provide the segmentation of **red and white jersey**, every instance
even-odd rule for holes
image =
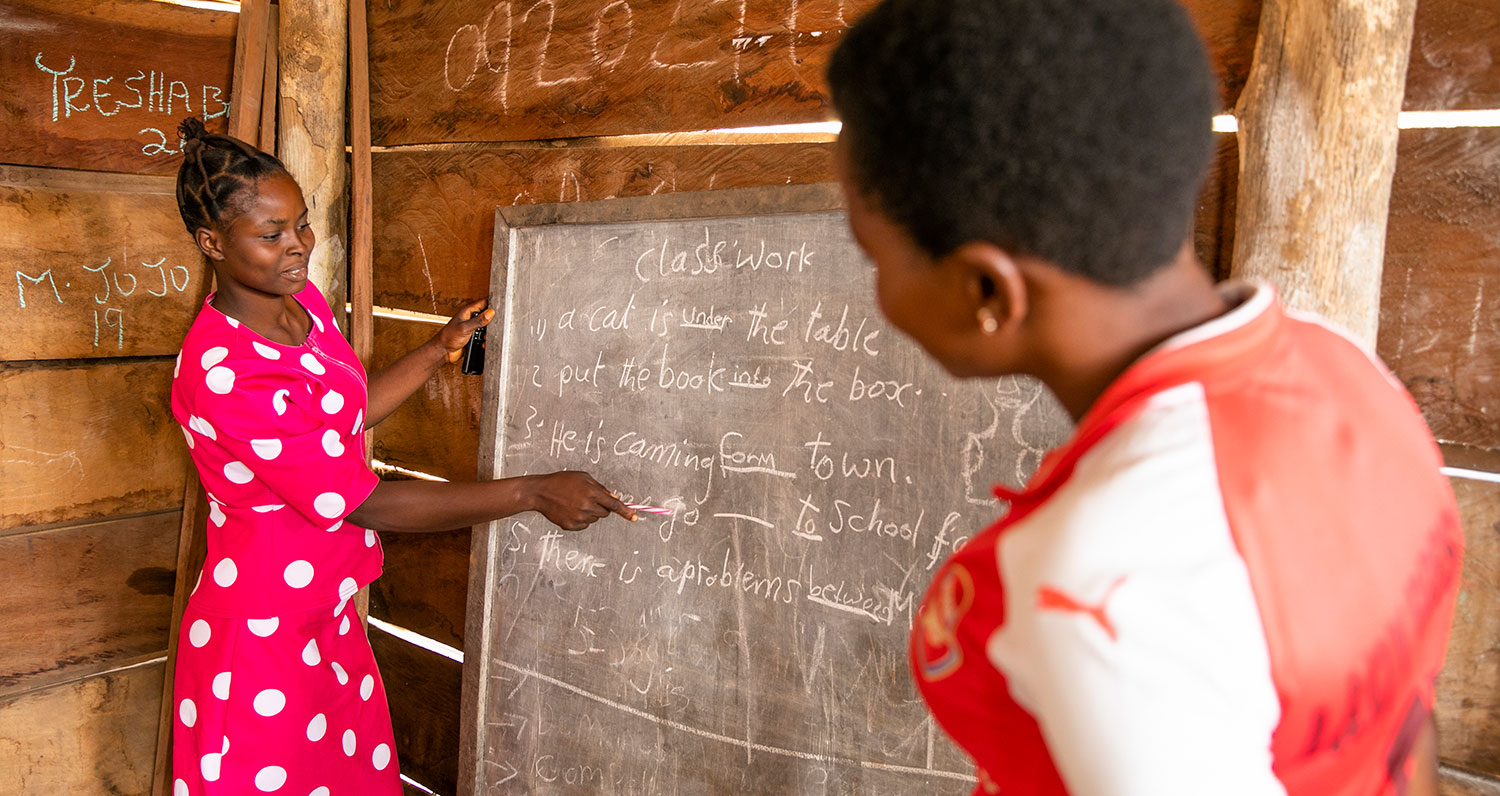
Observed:
[[[1269,288],[1225,287],[1235,310],[1172,338],[1136,363],[1101,395],[1065,446],[1049,455],[1023,492],[995,491],[1012,505],[1006,517],[968,542],[938,572],[918,614],[910,643],[916,679],[938,722],[977,761],[978,793],[1169,796],[1201,793],[1360,796],[1402,793],[1412,745],[1431,709],[1457,591],[1463,543],[1458,514],[1436,447],[1412,399],[1376,360],[1319,321],[1284,312]]]

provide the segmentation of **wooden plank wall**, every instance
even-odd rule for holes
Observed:
[[[830,119],[821,72],[843,29],[874,0],[746,0],[742,3],[524,0],[392,0],[369,7],[370,77],[374,143],[375,305],[442,316],[487,290],[494,206],[832,180],[827,138],[757,139],[683,132]],[[1500,188],[1500,132],[1469,129],[1404,133],[1390,221],[1380,351],[1421,402],[1426,416],[1454,459],[1493,472],[1500,470],[1496,349],[1500,220],[1493,211]],[[1493,547],[1495,491],[1483,482],[1455,478],[1473,548],[1459,617],[1440,710],[1447,793],[1483,793],[1487,776],[1500,775],[1500,704],[1487,651],[1500,633],[1494,621],[1500,550]],[[1500,9],[1490,0],[1424,0],[1419,6],[1406,105],[1414,110],[1500,107]],[[387,572],[372,590],[372,615],[462,650],[469,533],[458,530],[425,537],[386,536]],[[441,794],[455,793],[457,682],[449,659],[389,640],[375,645],[389,682],[404,772]],[[373,432],[376,460],[447,480],[474,478],[480,380],[447,371]],[[1184,0],[1203,32],[1222,80],[1223,107],[1232,109],[1249,69],[1259,18],[1260,0]],[[1238,164],[1233,135],[1224,135],[1216,168],[1202,195],[1196,244],[1206,264],[1222,275],[1231,243]],[[435,327],[408,319],[380,319],[374,332],[376,368],[431,335]]]
[[[0,791],[24,794],[143,794],[149,792],[171,612],[187,458],[180,431],[168,412],[167,392],[179,343],[209,287],[204,265],[180,224],[171,176],[179,163],[173,129],[189,113],[223,130],[236,16],[142,1],[7,2],[0,14],[0,268],[0,484],[0,568],[10,574],[0,604]]]

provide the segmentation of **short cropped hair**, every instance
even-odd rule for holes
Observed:
[[[1191,19],[1175,0],[886,0],[852,26],[834,54],[828,72],[834,106],[842,119],[844,156],[857,189],[887,218],[905,228],[927,253],[941,257],[969,241],[987,240],[1015,254],[1038,257],[1097,282],[1117,286],[1133,285],[1172,259],[1191,232],[1196,198],[1213,156],[1212,116],[1218,106],[1217,83]]]
[[[179,213],[188,231],[195,234],[198,228],[223,229],[236,217],[244,213],[248,202],[252,201],[257,182],[265,177],[290,176],[284,164],[275,157],[231,136],[209,133],[200,119],[189,117],[180,124],[178,130],[184,158],[177,177],[176,190]]]

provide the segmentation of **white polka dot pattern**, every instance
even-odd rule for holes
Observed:
[[[208,371],[205,378],[205,385],[213,392],[220,395],[226,395],[233,390],[236,377],[235,372],[226,366],[217,366]]]
[[[331,796],[330,790],[325,786],[320,786],[312,791],[308,796]]]
[[[314,501],[314,508],[321,516],[327,519],[341,518],[345,511],[346,503],[342,496],[334,492],[324,492],[316,497]]]
[[[348,616],[345,616],[341,619],[338,631],[339,635],[346,635],[350,628],[350,621]]]
[[[181,429],[187,445],[191,451],[194,447],[195,443],[192,435],[186,427],[182,427]]]
[[[332,662],[331,667],[340,685],[346,685],[349,680],[349,676],[343,667],[338,662]]]
[[[189,635],[190,643],[195,647],[202,647],[209,642],[211,635],[211,629],[208,623],[201,619],[194,622],[190,628]]]
[[[312,718],[307,727],[307,736],[310,741],[316,742],[322,739],[326,733],[327,727],[326,717],[323,713],[319,713]]]
[[[274,361],[279,360],[281,355],[280,351],[270,346],[265,345],[257,341],[252,341],[252,347],[258,354],[266,359]]]
[[[338,594],[342,602],[352,597],[358,592],[359,588],[357,581],[351,577],[346,577],[339,583]]]
[[[216,440],[217,436],[216,432],[212,425],[202,418],[195,415],[189,417],[188,427],[200,434],[212,440]]]
[[[237,568],[235,562],[229,558],[224,558],[214,567],[213,574],[214,581],[219,587],[227,588],[233,585],[237,578]]]
[[[277,766],[268,766],[260,770],[255,777],[255,784],[258,789],[264,792],[274,792],[278,790],[286,783],[287,773],[284,768]]]
[[[382,743],[377,746],[372,755],[372,763],[376,770],[383,771],[390,762],[391,752],[390,747],[386,744]]]
[[[311,583],[315,573],[312,564],[305,560],[297,560],[288,565],[284,571],[284,580],[290,586],[297,589],[304,588]]]
[[[190,796],[187,784],[181,779],[177,779],[174,781],[173,792],[173,796]]]
[[[333,429],[328,429],[323,432],[321,441],[322,447],[325,453],[330,457],[337,458],[343,455],[345,451],[345,447],[342,442],[338,431]]]
[[[291,392],[286,389],[278,389],[273,393],[272,400],[273,408],[278,416],[284,415],[288,408],[287,399]]]
[[[210,502],[210,518],[216,527],[223,527],[227,518],[220,505],[216,502]]]
[[[357,739],[353,729],[345,731],[342,737],[342,745],[344,753],[348,756],[353,756],[357,750],[356,747]]]
[[[191,728],[195,726],[197,719],[197,711],[196,706],[192,699],[188,698],[182,700],[179,705],[179,718],[186,727]]]
[[[277,715],[285,708],[286,702],[285,696],[279,689],[265,689],[258,693],[253,700],[253,708],[260,716],[269,717]]]
[[[213,678],[212,685],[212,692],[217,699],[224,700],[229,699],[232,674],[229,670],[220,673]]]
[[[210,370],[221,362],[227,357],[229,351],[228,347],[218,346],[207,349],[202,355],[200,361],[201,367],[206,371]]]
[[[366,547],[374,547],[376,543],[377,539],[375,531],[371,529],[366,529],[364,537]]]
[[[283,447],[281,440],[272,438],[273,439],[259,439],[251,440],[251,447],[259,458],[269,461],[275,459],[281,454]]]
[[[321,660],[321,655],[315,638],[309,640],[302,650],[302,659],[305,664],[309,666],[316,666]]]
[[[364,418],[362,409],[357,412],[352,432],[352,435],[357,436],[363,432],[363,422]]]
[[[299,363],[308,371],[316,375],[324,375],[327,370],[314,354],[309,352],[303,354],[299,359]]]
[[[367,674],[361,680],[359,691],[361,699],[367,701],[372,695],[374,688],[374,678]]]
[[[215,782],[220,778],[222,753],[209,753],[202,756],[200,763],[200,768],[203,778],[210,782]]]
[[[233,483],[242,485],[248,483],[254,479],[253,472],[244,463],[237,461],[233,461],[226,464],[223,469],[225,478]]]
[[[279,625],[279,617],[271,617],[263,619],[253,619],[247,620],[247,626],[249,630],[257,636],[264,638],[273,634],[277,629]]]
[[[344,405],[344,396],[335,390],[329,390],[322,398],[320,402],[321,407],[325,413],[332,415],[340,411]]]

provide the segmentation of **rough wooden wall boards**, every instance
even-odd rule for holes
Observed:
[[[160,655],[166,649],[176,561],[176,540],[181,511],[170,511],[129,518],[0,536],[0,569],[9,574],[0,595],[0,650],[0,696],[117,668],[124,661]]]
[[[438,314],[457,309],[463,302],[487,296],[495,206],[581,200],[782,183],[824,182],[833,179],[830,144],[774,144],[765,146],[589,147],[507,149],[496,147],[459,151],[410,151],[377,153],[374,159],[375,304]]]
[[[156,734],[145,729],[154,726],[163,678],[163,665],[158,662],[78,680],[0,700],[0,770],[0,780],[9,796],[112,796],[148,793]]]
[[[1500,4],[1489,0],[1418,0],[1403,108],[1409,110],[1500,109]]]
[[[478,414],[482,389],[482,377],[463,375],[457,366],[445,366],[373,430],[373,457],[386,463],[451,480],[475,480],[478,450]],[[440,327],[431,324],[383,319],[375,321],[375,352],[368,369],[373,373],[387,366],[406,353],[430,339]]]
[[[1433,433],[1440,440],[1489,450],[1500,449],[1500,294],[1500,152],[1500,128],[1443,130],[1408,130],[1401,134],[1391,200],[1391,221],[1386,245],[1378,352],[1416,398]]]
[[[448,658],[436,655],[376,629],[371,629],[369,635],[391,708],[399,764],[403,773],[439,793],[452,794],[457,792],[458,767],[460,691],[462,665]]]
[[[421,534],[382,534],[381,543],[386,558],[382,576],[371,584],[371,615],[461,650],[463,645],[469,555],[471,536],[468,528],[446,532]]]
[[[1500,641],[1500,485],[1465,479],[1453,479],[1454,492],[1459,501],[1467,543],[1462,581],[1446,663],[1438,682],[1437,716],[1440,760],[1477,772],[1500,775],[1500,747],[1494,740],[1500,736],[1500,694],[1494,686],[1500,679],[1500,656],[1494,653]]]
[[[875,0],[828,0],[794,3],[777,0],[749,0],[739,3],[650,2],[643,0],[595,0],[560,4],[551,0],[460,1],[437,4],[410,1],[372,5],[370,10],[372,119],[375,143],[384,145],[435,142],[524,140],[810,122],[829,118],[824,73],[828,59],[849,23],[873,6]],[[1248,70],[1259,0],[1193,0],[1187,4],[1204,35],[1223,79],[1226,105],[1232,104]]]
[[[206,263],[186,233],[177,210],[172,177],[100,174],[0,165],[0,277],[0,335],[7,360],[86,358],[174,354],[209,290],[210,276]]]
[[[7,133],[0,141],[0,162],[165,175],[176,171],[179,161],[175,128],[189,114],[203,118],[212,131],[226,130],[235,14],[128,0],[65,0],[58,2],[24,0],[0,6],[0,72],[7,90],[0,97],[0,121]]]
[[[96,364],[16,367],[0,364],[0,484],[0,529],[67,522],[180,508],[188,454],[180,426],[169,416],[168,393],[174,361],[169,359],[115,360]]]

